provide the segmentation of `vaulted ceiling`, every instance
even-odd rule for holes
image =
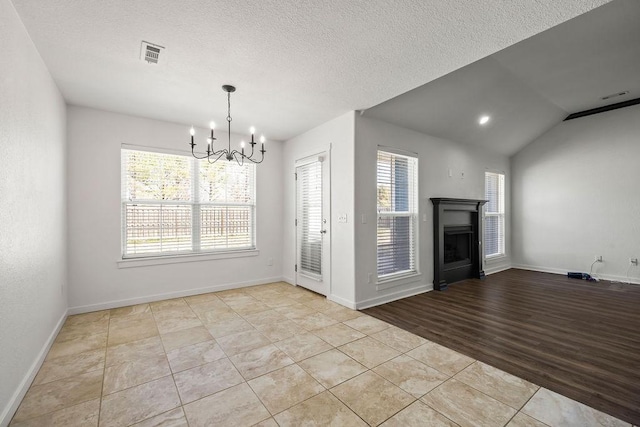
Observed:
[[[507,155],[513,154],[573,113],[640,97],[640,0],[616,0],[552,28],[365,111],[364,116],[373,117],[421,132],[451,140],[489,148]],[[485,115],[491,118],[485,126],[479,125],[479,118]],[[606,96],[626,91],[626,95],[603,100]]]
[[[347,0],[262,0],[258,2],[219,0],[12,0],[37,48],[68,103],[203,127],[212,119],[222,123],[226,114],[226,98],[220,87],[227,83],[237,85],[238,91],[232,96],[232,112],[236,129],[248,128],[252,123],[272,139],[286,139],[350,110],[367,109],[413,89],[608,2],[604,0],[556,0],[552,1],[508,0],[463,1]],[[139,59],[142,40],[166,47],[159,65],[150,65]],[[483,72],[499,71],[504,77],[517,72],[502,63],[504,56],[484,63]],[[556,112],[545,113],[545,121],[556,120]],[[505,77],[507,82],[517,84],[512,77]]]

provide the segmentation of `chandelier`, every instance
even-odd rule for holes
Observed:
[[[264,155],[266,151],[264,148],[265,139],[263,134],[260,138],[261,148],[259,151],[261,155],[260,159],[254,158],[255,145],[258,144],[254,141],[255,127],[250,128],[251,139],[249,143],[251,147],[251,151],[249,155],[245,155],[245,142],[241,141],[241,152],[235,149],[231,150],[231,126],[232,118],[230,114],[230,99],[231,93],[237,89],[231,85],[223,85],[222,88],[227,94],[228,102],[228,114],[226,119],[228,126],[228,147],[216,150],[214,146],[216,139],[214,136],[215,123],[210,121],[210,135],[207,139],[207,145],[206,156],[198,157],[195,151],[196,143],[194,142],[195,130],[192,126],[190,130],[192,154],[196,159],[207,159],[210,163],[214,163],[223,157],[230,161],[235,160],[239,165],[243,165],[245,160],[255,163],[261,163],[264,159]]]

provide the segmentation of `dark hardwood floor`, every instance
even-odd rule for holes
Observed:
[[[606,282],[592,283],[559,275],[512,269],[486,277],[485,281],[473,279],[452,284],[445,292],[434,291],[364,310],[368,314],[544,387],[636,425],[640,425],[640,286]]]

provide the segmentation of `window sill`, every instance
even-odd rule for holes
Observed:
[[[258,256],[261,252],[255,248],[251,250],[247,250],[227,252],[215,253],[189,254],[138,258],[133,258],[121,259],[116,262],[119,269],[171,264],[178,263],[198,262],[211,260],[226,259]]]
[[[486,256],[485,258],[485,262],[492,262],[497,260],[501,260],[507,257],[506,254],[495,254],[497,255]]]
[[[423,275],[419,272],[410,273],[404,274],[394,277],[385,278],[376,282],[376,291],[384,290],[395,287],[401,286],[418,281]]]

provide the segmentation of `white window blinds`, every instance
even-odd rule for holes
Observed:
[[[322,277],[322,233],[323,226],[322,209],[322,163],[317,161],[297,168],[298,206],[297,218],[299,222],[300,272],[315,277]]]
[[[211,164],[188,156],[122,149],[122,250],[123,258],[132,257],[248,249],[255,247],[255,165],[240,166],[230,162]]]
[[[504,255],[505,251],[505,232],[504,183],[504,174],[485,172],[485,198],[488,202],[485,205],[484,238],[484,252],[486,257],[490,257]]]
[[[413,273],[417,271],[417,231],[418,225],[417,158],[378,150],[377,165],[377,273],[379,279],[387,279],[397,275]]]

